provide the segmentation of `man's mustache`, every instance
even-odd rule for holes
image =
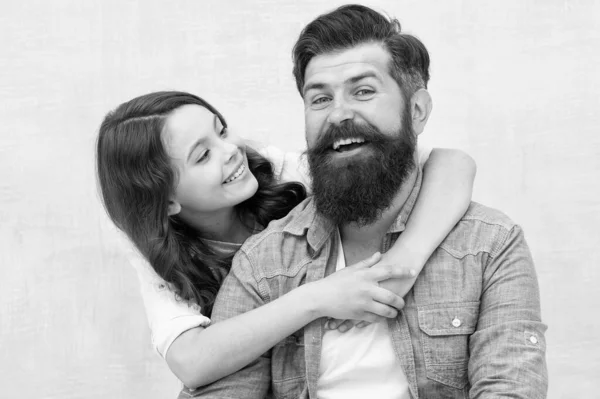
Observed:
[[[361,123],[359,124],[353,121],[345,121],[340,124],[330,126],[318,139],[314,146],[307,151],[315,155],[319,155],[334,149],[333,145],[336,141],[341,140],[355,138],[363,139],[365,142],[378,143],[386,138],[384,134],[376,127],[367,123]]]

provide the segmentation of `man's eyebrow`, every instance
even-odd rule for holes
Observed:
[[[364,79],[369,78],[373,78],[381,82],[381,78],[375,73],[371,71],[368,72],[365,72],[356,76],[351,77],[344,81],[345,84],[351,83],[352,84],[356,83]]]
[[[369,78],[373,78],[381,82],[383,80],[375,72],[369,71],[349,78],[344,81],[344,84],[354,84],[364,79]],[[303,92],[304,96],[309,90],[316,90],[325,88],[326,84],[318,82],[314,82],[309,84],[304,87]]]
[[[305,95],[309,90],[313,90],[323,89],[325,86],[325,84],[321,83],[312,83],[307,85],[306,85],[303,90],[303,95]]]
[[[188,153],[187,160],[189,163],[191,156],[195,150],[198,146],[205,142],[206,138],[207,137],[203,137],[194,142],[194,143],[190,148],[189,152]],[[219,119],[217,115],[215,113],[213,123],[213,127],[215,131],[217,130],[217,126]]]

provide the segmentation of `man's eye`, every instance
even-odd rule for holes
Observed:
[[[358,96],[365,96],[370,95],[374,93],[374,90],[368,89],[361,89],[354,93]]]
[[[197,164],[202,162],[208,159],[209,153],[211,151],[207,150],[203,152],[196,162]]]
[[[315,105],[319,105],[324,104],[329,101],[329,98],[327,97],[319,97],[314,100],[313,100],[312,104]]]

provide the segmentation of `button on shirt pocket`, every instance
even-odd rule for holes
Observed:
[[[467,371],[469,356],[469,337],[476,330],[479,310],[479,302],[462,302],[460,303],[425,305],[418,307],[418,320],[420,329],[427,376],[430,379],[457,389],[463,389],[469,380]]]

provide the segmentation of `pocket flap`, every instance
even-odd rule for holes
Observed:
[[[418,306],[418,316],[419,326],[422,331],[430,336],[458,335],[471,334],[475,331],[477,325],[479,309],[479,301],[475,302],[466,302],[442,304],[437,304],[422,306]]]

